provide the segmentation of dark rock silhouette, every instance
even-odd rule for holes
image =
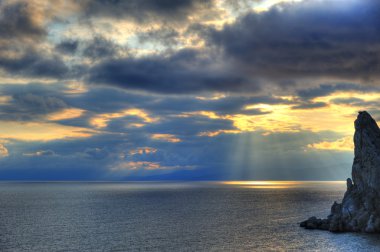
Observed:
[[[307,220],[300,223],[300,226],[309,229],[317,229],[328,230],[334,232],[343,232],[347,231],[356,232],[380,232],[380,130],[374,119],[365,110],[359,113],[355,123],[355,132],[354,136],[355,154],[352,169],[352,180],[347,178],[347,190],[341,203],[334,202],[331,208],[331,214],[325,219],[319,219],[313,216]]]

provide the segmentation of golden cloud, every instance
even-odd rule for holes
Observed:
[[[8,104],[12,99],[12,97],[10,96],[0,96],[0,104],[3,105]]]
[[[0,128],[2,129],[0,133],[0,138],[5,139],[10,139],[24,141],[49,141],[63,139],[86,138],[92,136],[98,132],[90,129],[78,127],[61,125],[56,123],[34,122],[3,121],[0,121]]]
[[[174,143],[179,142],[182,140],[180,139],[174,135],[170,134],[152,134],[151,137],[151,139],[156,140],[170,142]]]
[[[9,155],[8,149],[2,144],[0,144],[0,158],[5,157]]]
[[[67,89],[64,92],[64,93],[73,95],[82,94],[88,92],[88,88],[86,87],[84,83],[76,81],[67,81],[66,84]]]
[[[64,109],[60,111],[48,114],[46,117],[47,120],[52,121],[57,121],[61,120],[72,119],[80,117],[84,114],[85,110],[80,109],[76,108],[67,108],[69,109]]]
[[[221,134],[238,134],[242,132],[239,130],[218,130],[216,131],[208,131],[199,133],[198,136],[204,136],[213,137],[217,136]]]
[[[354,144],[351,136],[348,136],[344,137],[335,141],[323,141],[318,143],[308,144],[307,147],[311,149],[324,150],[346,151],[353,151],[354,147]]]
[[[129,154],[132,155],[139,155],[155,153],[157,152],[157,149],[150,147],[139,147],[141,148],[137,148],[129,151]]]
[[[159,118],[156,118],[150,117],[149,113],[144,110],[140,109],[132,108],[134,109],[129,109],[114,113],[106,113],[97,115],[90,120],[90,124],[95,127],[98,128],[103,128],[107,127],[109,122],[113,119],[121,118],[129,116],[135,116],[139,118],[145,123],[151,123],[155,122],[159,120]]]

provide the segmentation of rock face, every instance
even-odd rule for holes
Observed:
[[[352,168],[352,181],[349,177],[347,180],[347,190],[341,203],[334,202],[331,208],[331,214],[325,219],[319,219],[312,217],[305,221],[300,223],[300,226],[309,229],[319,229],[328,230],[334,232],[343,232],[347,231],[356,232],[380,232],[380,129],[372,117],[364,111],[359,113],[355,123],[354,143],[355,147],[354,153],[355,155]]]

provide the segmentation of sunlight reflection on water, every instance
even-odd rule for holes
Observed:
[[[287,189],[292,188],[313,187],[319,187],[319,186],[328,184],[329,185],[336,185],[338,186],[343,184],[347,182],[344,181],[224,181],[219,183],[226,185],[235,186],[244,188],[263,189]]]

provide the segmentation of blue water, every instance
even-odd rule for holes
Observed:
[[[248,186],[201,182],[203,183],[0,183],[0,251],[265,251],[269,250],[280,251],[288,250],[297,251],[380,251],[380,236],[360,234],[335,234],[323,231],[306,230],[298,227],[299,222],[313,215],[326,217],[333,201],[342,199],[345,188],[344,184],[324,183],[302,183],[290,188],[257,188]]]

